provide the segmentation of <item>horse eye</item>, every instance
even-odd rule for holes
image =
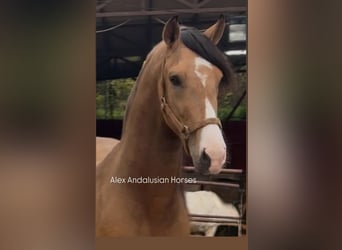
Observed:
[[[174,86],[180,86],[182,85],[181,81],[177,75],[173,75],[169,77],[169,79]]]

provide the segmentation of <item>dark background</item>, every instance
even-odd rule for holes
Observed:
[[[0,249],[95,249],[94,199],[95,195],[95,129],[96,35],[95,2],[87,1],[60,2],[34,1],[34,5],[18,1],[1,1],[1,11],[0,103],[0,154],[0,194],[1,198],[0,215]],[[340,233],[341,211],[341,149],[341,58],[340,7],[338,2],[282,1],[249,1],[248,10],[248,164],[249,247],[255,249],[341,249]],[[247,238],[226,239],[136,239],[104,240],[97,243],[98,249],[107,249],[129,247],[139,248],[144,245],[173,249],[179,247],[206,249],[215,247],[220,248],[247,249]]]

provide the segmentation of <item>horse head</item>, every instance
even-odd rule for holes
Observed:
[[[233,72],[225,55],[216,46],[224,33],[225,23],[222,15],[216,23],[203,32],[193,28],[180,26],[176,17],[171,18],[165,25],[163,31],[162,36],[166,50],[166,55],[162,70],[162,80],[159,88],[159,92],[164,119],[169,127],[178,135],[183,143],[186,152],[190,154],[196,169],[203,174],[218,174],[226,162],[227,151],[225,141],[223,137],[221,123],[217,116],[218,96],[223,87],[232,81],[233,77]]]

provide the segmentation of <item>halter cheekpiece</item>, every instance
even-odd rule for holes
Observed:
[[[179,137],[182,142],[185,151],[189,156],[190,152],[188,146],[188,140],[191,134],[207,125],[211,124],[218,125],[222,129],[221,121],[217,118],[210,118],[197,122],[186,124],[180,119],[177,116],[173,110],[171,109],[166,100],[165,93],[166,86],[165,85],[166,81],[163,74],[162,78],[159,82],[158,86],[158,90],[160,98],[162,115],[166,123],[173,132]],[[166,60],[165,58],[162,68],[162,75],[164,72]]]

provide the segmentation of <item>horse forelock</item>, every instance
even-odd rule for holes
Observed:
[[[196,54],[220,69],[223,75],[223,79],[222,83],[226,85],[234,82],[234,73],[230,63],[227,58],[227,57],[223,52],[219,50],[217,46],[212,43],[202,32],[197,29],[193,28],[194,27],[181,26],[180,31],[180,38],[182,42],[187,48],[196,53]]]

